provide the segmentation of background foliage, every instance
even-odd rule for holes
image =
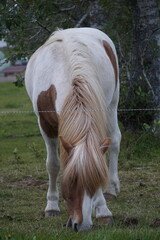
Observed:
[[[148,74],[145,79],[140,72],[142,66],[137,67],[134,62],[136,62],[134,45],[135,41],[135,24],[133,7],[137,1],[127,0],[92,0],[88,1],[84,0],[31,0],[1,0],[0,5],[0,38],[7,40],[9,55],[8,60],[13,62],[17,59],[24,58],[29,58],[36,49],[43,44],[53,31],[58,28],[81,27],[95,27],[100,29],[108,34],[116,45],[119,59],[120,70],[121,92],[119,107],[125,109],[140,109],[158,108],[159,106],[153,95],[153,88],[157,89],[160,84],[157,80],[158,87],[154,86],[154,82],[151,82],[150,86],[147,84],[146,79],[150,79],[150,75]],[[156,118],[158,124],[160,116],[159,112],[154,112],[146,110],[148,111],[131,112],[127,112],[119,118],[126,128],[139,129],[143,129],[146,124],[152,128],[153,122]],[[143,73],[147,74],[145,68],[146,64],[149,60],[143,56],[144,68]],[[147,43],[150,44],[155,45],[154,49],[159,49],[155,41]],[[158,0],[149,0],[149,2],[158,2]],[[159,53],[155,50],[155,56]],[[18,82],[17,86],[22,84]]]

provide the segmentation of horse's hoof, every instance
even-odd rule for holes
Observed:
[[[109,200],[116,199],[117,197],[118,196],[108,193],[104,193],[104,198],[105,196],[106,201]]]
[[[47,210],[49,211],[45,211],[45,217],[59,216],[60,212],[55,210]]]
[[[99,222],[100,222],[106,225],[111,224],[113,224],[114,221],[112,216],[107,216],[105,217],[101,217],[97,219],[98,221]]]

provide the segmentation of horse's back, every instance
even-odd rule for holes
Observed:
[[[46,91],[53,85],[57,93],[56,105],[56,109],[60,111],[64,101],[71,88],[72,82],[73,80],[71,75],[72,69],[71,57],[74,53],[75,49],[81,49],[77,54],[77,61],[79,61],[81,54],[85,54],[83,60],[80,64],[86,64],[86,68],[91,68],[93,75],[97,75],[99,81],[107,97],[107,101],[110,102],[114,93],[115,89],[115,75],[113,67],[110,59],[107,55],[102,41],[106,41],[111,48],[115,56],[117,62],[117,57],[114,45],[110,38],[105,34],[98,30],[90,28],[72,28],[74,29],[69,29],[57,31],[46,41],[44,45],[37,50],[32,56],[28,64],[25,77],[26,87],[29,95],[33,103],[35,110],[37,110],[37,99],[39,95],[42,91]],[[75,57],[72,59],[76,61]]]

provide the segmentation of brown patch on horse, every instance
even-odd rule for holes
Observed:
[[[100,147],[100,149],[101,149],[103,154],[105,154],[108,149],[111,139],[112,138],[105,138],[103,142]]]
[[[82,209],[82,205],[84,193],[84,190],[78,186],[77,181],[70,185],[70,188],[67,187],[64,181],[62,184],[62,195],[65,200],[66,201],[69,218],[75,221],[79,224],[81,224],[83,220]]]
[[[53,138],[58,136],[58,122],[59,118],[57,113],[56,112],[55,102],[57,97],[57,94],[56,89],[54,85],[51,85],[49,89],[40,93],[37,100],[37,104],[40,118],[40,124],[43,130],[46,134],[48,137]]]
[[[118,70],[116,58],[114,53],[112,49],[108,43],[106,42],[108,41],[103,40],[103,45],[108,56],[109,57],[113,67],[115,75],[115,79],[116,85],[114,86],[117,86],[118,78]]]

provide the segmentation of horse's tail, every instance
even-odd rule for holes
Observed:
[[[76,182],[76,184],[77,189],[82,189],[92,196],[99,187],[103,187],[107,184],[108,174],[108,168],[106,162],[106,160],[101,151],[99,143],[95,144],[95,139],[92,138],[92,136],[88,136],[86,141],[79,143],[76,147],[72,149],[73,153],[72,157],[69,160],[67,164],[64,169],[63,176],[63,182],[65,186],[65,190],[67,192],[70,188],[71,190],[73,186]],[[99,146],[99,150],[97,147],[95,146]]]

